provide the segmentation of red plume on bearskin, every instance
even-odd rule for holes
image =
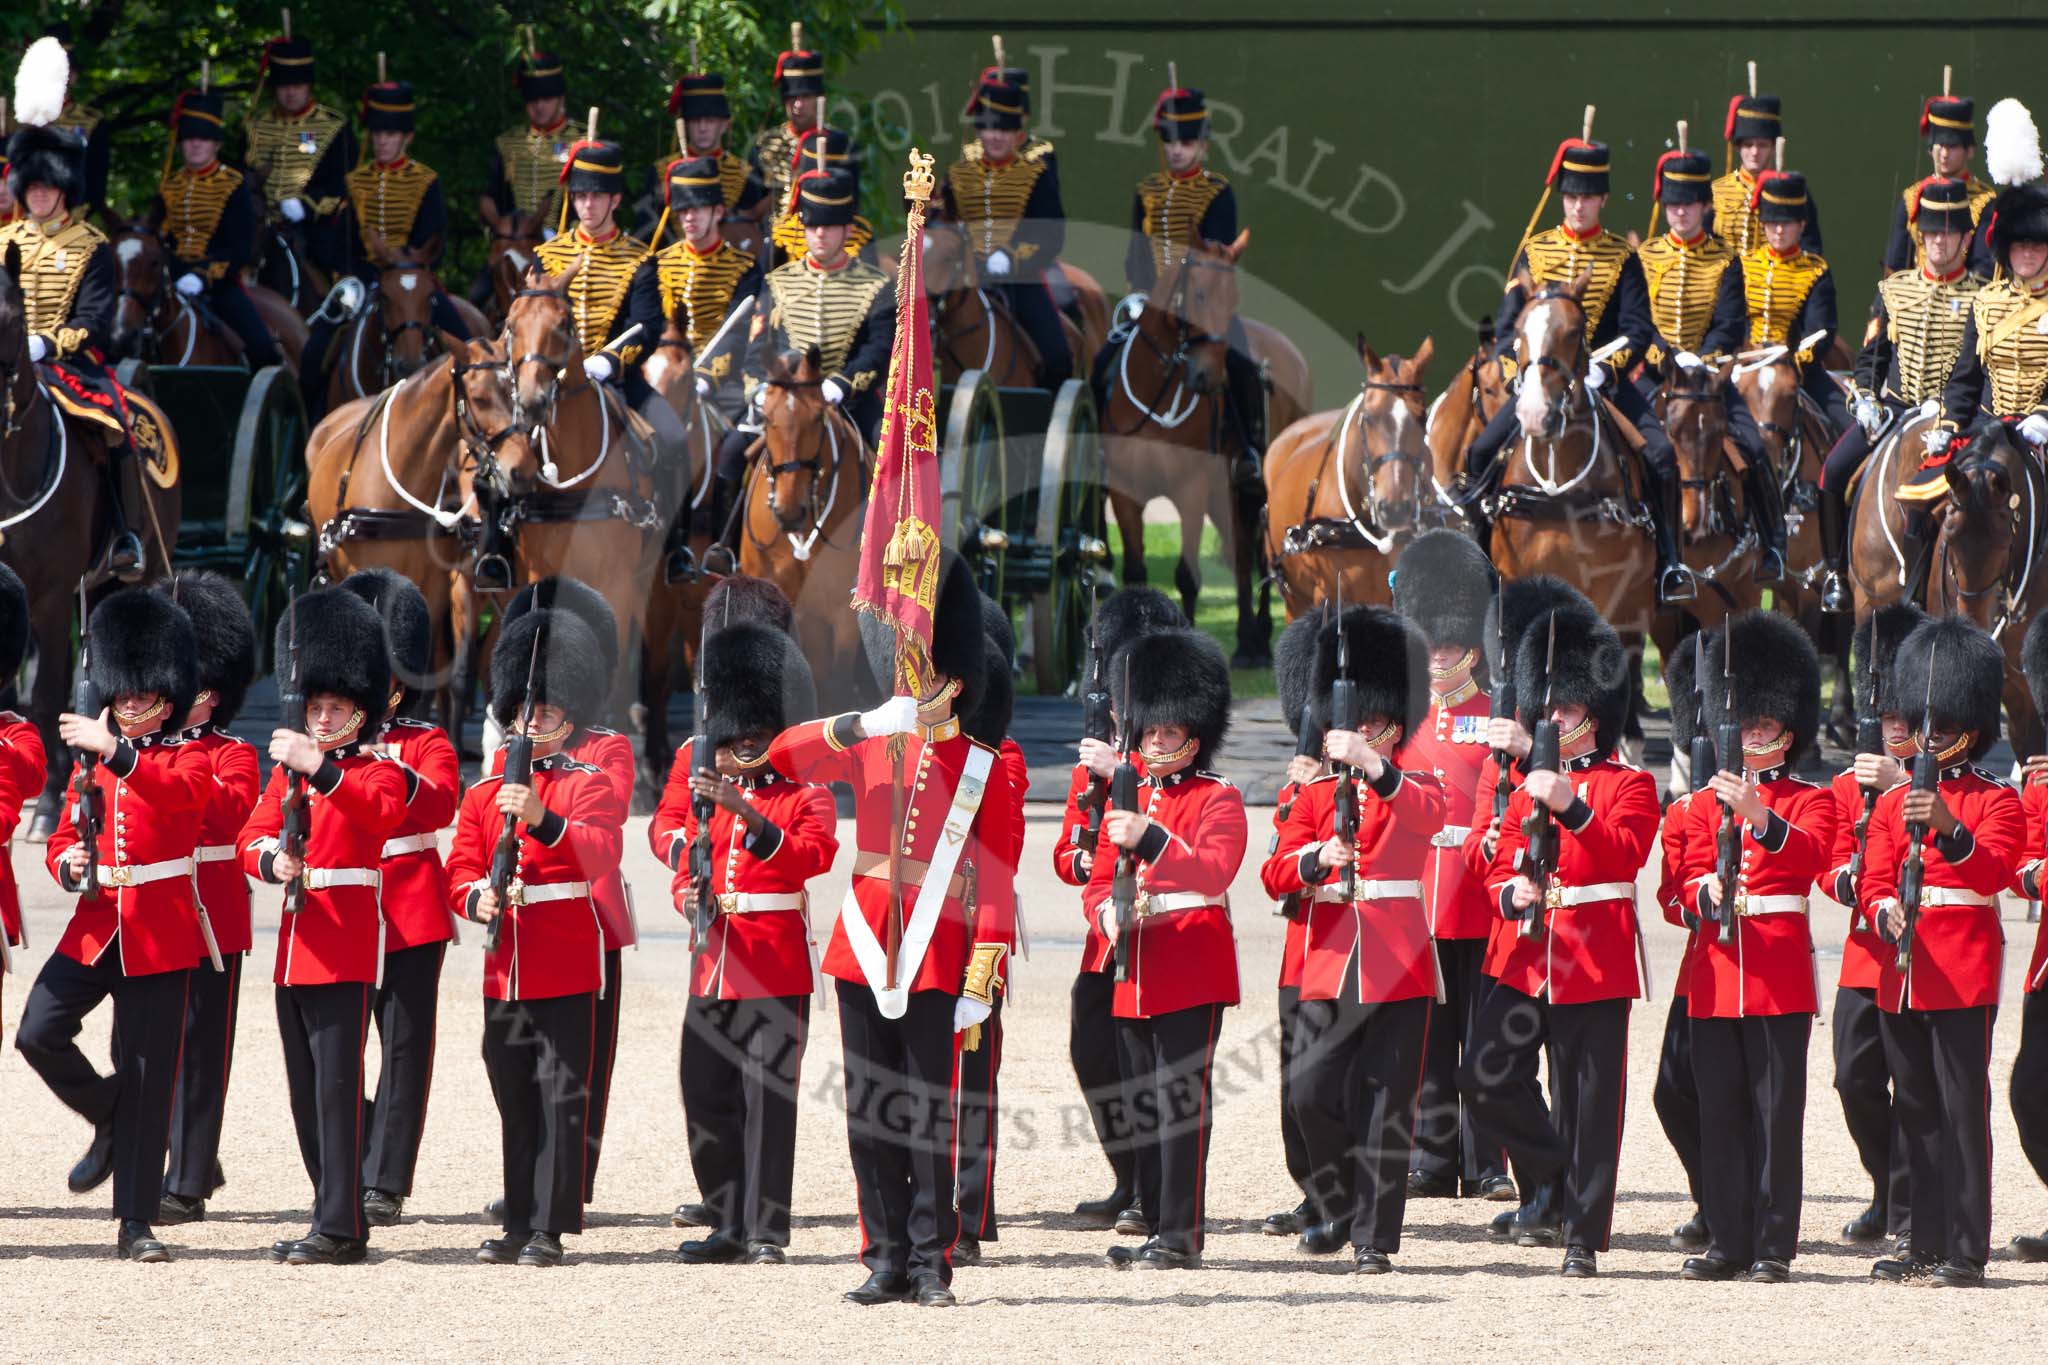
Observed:
[[[1689,154],[1683,149],[1673,148],[1662,153],[1655,164],[1653,171],[1653,181],[1651,197],[1654,203],[1661,199],[1662,180],[1665,167],[1671,161]]]
[[[1545,177],[1545,185],[1554,185],[1560,172],[1564,159],[1568,152],[1575,150],[1590,150],[1592,145],[1579,138],[1568,138],[1559,143]]]
[[[1738,114],[1741,104],[1745,96],[1738,94],[1730,97],[1724,123],[1724,139],[1732,142]]]

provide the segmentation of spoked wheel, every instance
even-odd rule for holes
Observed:
[[[941,496],[941,543],[955,548],[968,562],[982,591],[1002,601],[1006,551],[1010,543],[1003,417],[996,388],[982,370],[962,374],[948,405],[939,460]]]
[[[312,528],[304,522],[306,417],[296,379],[279,366],[262,369],[253,379],[238,422],[225,516],[227,534],[231,542],[238,536],[246,546],[244,584],[254,620],[263,669],[267,670],[274,625],[288,602],[306,587],[311,572]]]
[[[1086,632],[1097,594],[1114,588],[1113,563],[1106,536],[1103,455],[1092,397],[1081,382],[1068,379],[1058,392],[1046,434],[1037,504],[1036,543],[1051,554],[1051,570],[1045,587],[1030,596],[1036,682],[1040,695],[1061,695],[1077,680],[1084,662]]]

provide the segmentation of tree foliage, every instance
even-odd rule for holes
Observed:
[[[902,20],[899,0],[631,0],[613,4],[452,3],[448,0],[303,0],[291,8],[292,31],[313,41],[317,66],[316,98],[353,116],[384,52],[391,77],[412,82],[420,105],[413,155],[440,173],[455,225],[449,249],[461,269],[481,259],[483,246],[472,208],[486,187],[491,138],[524,117],[514,82],[526,24],[537,46],[565,58],[571,116],[579,126],[589,105],[600,106],[600,135],[622,142],[636,171],[673,150],[675,133],[665,105],[672,82],[688,68],[692,41],[701,67],[724,72],[735,115],[728,146],[742,155],[751,132],[781,117],[772,77],[775,55],[788,44],[791,21],[803,22],[806,46],[824,52],[834,73]],[[72,52],[73,98],[94,106],[108,119],[115,141],[110,199],[117,210],[140,211],[153,191],[165,148],[166,120],[176,93],[199,83],[202,61],[209,62],[212,87],[229,93],[231,112],[255,93],[263,41],[280,33],[280,9],[268,0],[45,0],[0,12],[0,50],[9,54],[0,91],[12,97],[13,64],[29,41],[48,31],[66,38]],[[885,219],[895,194],[878,195],[872,182],[862,188]],[[850,99],[832,106],[842,126],[858,106]]]

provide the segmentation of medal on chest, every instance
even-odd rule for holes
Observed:
[[[317,149],[317,143],[313,134],[309,132],[302,132],[298,135],[297,144],[297,150],[300,154],[309,155],[314,154]]]

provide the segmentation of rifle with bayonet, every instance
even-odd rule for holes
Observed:
[[[1494,613],[1495,618],[1494,647],[1489,663],[1492,684],[1490,718],[1494,720],[1514,720],[1516,715],[1516,695],[1511,673],[1512,661],[1506,657],[1503,620],[1505,604],[1497,591]],[[1504,819],[1514,788],[1514,759],[1507,750],[1496,748],[1491,751],[1495,767],[1492,819],[1496,823]]]
[[[1904,920],[1898,940],[1895,969],[1909,979],[1913,944],[1924,893],[1924,842],[1928,829],[1926,822],[1913,822],[1906,825],[1906,852],[1899,876],[1899,894]],[[1911,791],[1916,792],[1934,792],[1938,784],[1938,759],[1932,744],[1932,697],[1936,660],[1930,650],[1927,682],[1919,733],[1919,746],[1911,768]]]
[[[1720,820],[1716,835],[1716,873],[1721,885],[1721,897],[1708,906],[1708,916],[1725,931],[1732,931],[1735,919],[1742,862],[1742,840],[1741,821],[1730,803],[1722,799]],[[1732,617],[1723,624],[1723,669],[1724,699],[1723,716],[1716,733],[1715,742],[1720,770],[1738,775],[1744,772],[1740,723],[1737,717],[1732,660]]]
[[[310,809],[306,777],[293,770],[287,770],[285,793],[280,809],[279,852],[303,863],[310,826]],[[296,628],[297,600],[288,607],[286,678],[279,697],[281,726],[291,732],[307,734],[306,700]],[[303,867],[284,887],[283,914],[297,914],[304,907],[305,879]]]
[[[501,781],[505,787],[531,783],[533,742],[531,735],[544,630],[536,629],[531,650],[526,685],[517,726],[506,738]],[[490,865],[489,883],[498,903],[498,914],[488,923],[484,935],[485,952],[495,951],[502,925],[511,908],[510,899],[520,864],[518,816],[509,812],[504,815]]]
[[[1347,635],[1343,623],[1342,578],[1340,573],[1336,587],[1335,644],[1336,671],[1331,694],[1331,730],[1357,732],[1361,722],[1359,693],[1356,682],[1351,678]],[[1353,766],[1339,764],[1335,797],[1334,834],[1347,846],[1355,849],[1359,822],[1359,808],[1356,784],[1358,772]],[[1349,904],[1355,900],[1357,880],[1355,860],[1343,866],[1340,876],[1340,890],[1344,903]]]
[[[1703,650],[1704,630],[1695,630],[1694,635],[1694,723],[1689,748],[1689,789],[1696,793],[1709,785],[1716,767],[1716,752],[1713,738],[1704,728],[1705,709],[1704,660]]]
[[[693,887],[691,914],[693,958],[707,954],[715,912],[711,826],[716,805],[713,798],[693,792],[691,808],[697,831],[688,851],[688,868]],[[701,626],[696,668],[696,688],[693,704],[695,729],[692,744],[692,777],[719,779],[715,756],[707,736],[708,699],[703,684],[706,667],[705,647],[708,640],[708,622]]]
[[[1095,625],[1089,627],[1082,697],[1084,737],[1110,744],[1114,739],[1114,724],[1102,653],[1095,639]],[[1109,794],[1109,780],[1091,773],[1080,803],[1085,816],[1084,823],[1074,829],[1073,838],[1075,845],[1092,859],[1098,847],[1101,825]]]
[[[1866,703],[1857,716],[1856,754],[1883,755],[1886,751],[1883,739],[1882,720],[1877,708],[1878,676],[1873,658]],[[1875,784],[1861,784],[1861,807],[1853,828],[1854,843],[1848,870],[1852,896],[1860,887],[1866,859],[1868,827],[1881,792]],[[1872,654],[1876,653],[1875,627],[1873,623]]]
[[[86,859],[80,889],[87,895],[98,895],[99,841],[105,818],[104,798],[96,781],[100,755],[95,749],[73,750],[74,766],[72,789],[74,824]],[[91,642],[85,584],[82,578],[79,585],[81,650],[71,710],[76,715],[97,719],[106,705],[90,675]]]
[[[1136,931],[1137,857],[1135,850],[1119,847],[1113,874],[1111,896],[1116,934],[1114,949],[1114,980],[1121,983],[1129,978],[1131,943]],[[1109,783],[1109,803],[1112,810],[1135,812],[1138,808],[1138,776],[1130,753],[1137,740],[1129,709],[1130,693],[1127,661],[1121,689],[1121,704],[1117,709],[1119,760]]]
[[[1550,807],[1541,802],[1532,802],[1531,811],[1520,823],[1525,841],[1522,870],[1535,887],[1535,901],[1518,915],[1520,936],[1535,939],[1545,933],[1545,916],[1560,853],[1560,834]],[[1532,744],[1528,762],[1528,771],[1561,771],[1561,742],[1557,725],[1552,716],[1556,634],[1556,611],[1550,613],[1545,670],[1545,694],[1539,714],[1532,728]]]

